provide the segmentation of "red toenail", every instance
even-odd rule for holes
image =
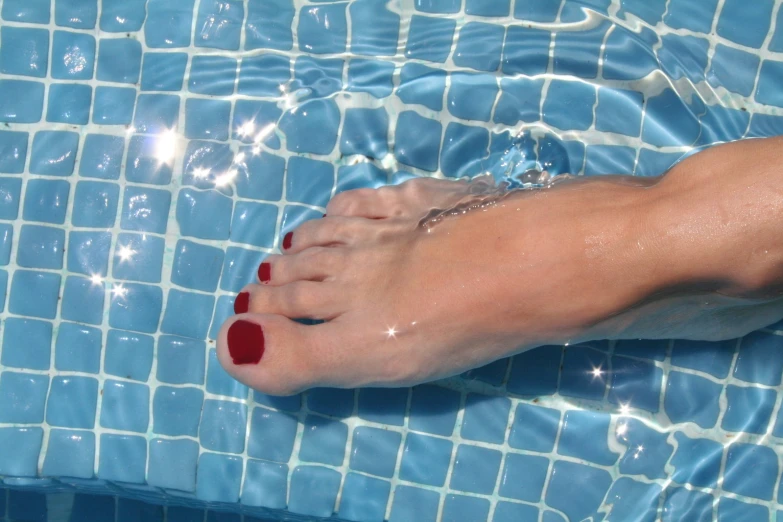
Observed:
[[[242,320],[234,322],[230,327],[227,334],[228,342],[228,349],[234,365],[251,364],[258,364],[262,358],[264,351],[264,337],[262,327],[257,324]]]
[[[286,250],[290,248],[292,243],[293,232],[289,232],[284,236],[283,245],[283,249],[287,249]]]
[[[249,308],[249,298],[250,296],[248,292],[242,292],[235,297],[234,306],[234,310],[235,314],[243,314],[248,312]]]
[[[270,263],[263,262],[260,266],[258,270],[258,277],[260,282],[264,283],[268,283],[271,278],[271,267]]]

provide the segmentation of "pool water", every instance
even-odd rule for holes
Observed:
[[[213,341],[236,296],[265,256],[278,250],[282,236],[307,219],[318,218],[334,193],[428,176],[453,178],[491,173],[500,183],[533,169],[587,176],[606,173],[656,176],[698,148],[743,138],[783,134],[783,11],[779,0],[357,0],[347,2],[284,0],[1,0],[0,5],[0,266],[0,521],[202,521],[303,520],[497,522],[762,520],[783,519],[783,409],[783,321],[740,339],[715,344],[675,340],[606,342],[539,348],[444,381],[407,389],[315,390],[290,398],[267,397],[233,381],[217,364]]]

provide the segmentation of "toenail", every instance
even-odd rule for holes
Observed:
[[[248,312],[249,308],[249,298],[250,296],[248,292],[241,292],[236,296],[234,303],[234,310],[235,314],[243,314]]]
[[[293,232],[289,232],[284,236],[283,245],[283,249],[287,249],[286,250],[290,248],[292,243]]]
[[[264,351],[264,337],[262,327],[257,324],[242,320],[234,322],[230,327],[227,334],[228,342],[228,349],[234,365],[251,364],[257,364],[262,358]]]
[[[264,283],[268,283],[271,278],[271,267],[270,263],[264,262],[259,266],[258,273],[258,277],[260,282]]]

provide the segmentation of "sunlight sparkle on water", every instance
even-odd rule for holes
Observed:
[[[616,433],[621,436],[626,434],[628,431],[628,425],[626,424],[619,424],[616,429]]]
[[[127,289],[123,287],[123,286],[119,284],[115,284],[112,289],[112,294],[114,298],[122,298],[126,296],[127,294]]]
[[[117,254],[122,262],[129,261],[136,252],[126,245],[123,245],[118,248]]]
[[[210,173],[210,169],[202,167],[196,167],[198,168],[194,168],[192,172],[194,176],[198,179],[204,179],[208,177]]]
[[[165,130],[158,138],[155,147],[155,156],[158,161],[162,163],[169,164],[173,163],[174,158],[176,154],[176,133],[172,130]]]
[[[92,284],[95,285],[101,285],[103,282],[103,278],[99,275],[95,274],[90,277],[90,279]]]

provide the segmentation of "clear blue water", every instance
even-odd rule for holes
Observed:
[[[439,383],[398,390],[316,390],[282,400],[256,393],[230,379],[217,364],[213,347],[216,329],[230,313],[236,292],[254,277],[256,267],[300,222],[321,216],[330,196],[343,190],[397,183],[416,176],[459,177],[490,173],[500,182],[533,169],[587,176],[606,173],[654,176],[700,148],[721,142],[783,133],[783,15],[780,0],[354,0],[349,2],[269,0],[1,0],[0,10],[0,305],[0,521],[157,521],[314,520],[486,522],[768,520],[783,517],[781,474],[783,322],[737,340],[720,343],[643,341],[540,348]]]

